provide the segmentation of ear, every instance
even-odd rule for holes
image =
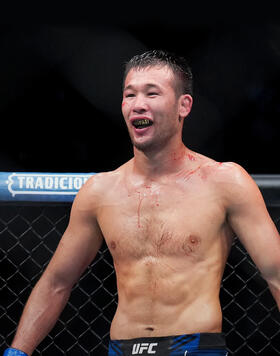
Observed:
[[[179,115],[180,121],[189,115],[190,112],[192,107],[193,100],[192,96],[188,94],[183,94],[185,95],[181,95],[181,96],[179,99]]]

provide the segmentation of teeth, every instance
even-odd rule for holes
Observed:
[[[138,119],[140,120],[135,120],[133,123],[134,126],[137,127],[142,126],[149,125],[151,124],[150,120],[146,119]]]
[[[144,125],[149,124],[149,120],[147,119],[144,119],[140,120],[139,124],[142,125]]]

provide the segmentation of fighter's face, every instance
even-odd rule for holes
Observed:
[[[180,100],[176,95],[174,81],[175,81],[173,72],[165,65],[160,67],[149,67],[142,69],[132,69],[129,71],[125,81],[123,95],[122,110],[133,145],[138,149],[143,151],[147,151],[160,148],[167,143],[170,138],[177,134],[181,136],[182,123],[179,119],[180,115]]]

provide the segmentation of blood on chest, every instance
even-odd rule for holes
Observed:
[[[140,228],[138,224],[138,217],[126,215],[126,218],[122,217],[117,221],[112,221],[110,227],[105,227],[102,229],[109,248],[114,258],[140,258],[148,256],[160,257],[167,256],[198,256],[203,245],[201,236],[199,231],[191,230],[191,225],[187,224],[183,217],[175,216],[167,218],[165,214],[159,213],[158,216],[153,215],[149,216],[146,214],[142,215]]]
[[[176,256],[191,257],[199,259],[202,257],[211,244],[211,236],[215,235],[219,227],[219,221],[223,218],[215,203],[208,201],[208,205],[203,202],[203,196],[195,195],[191,195],[187,196],[175,190],[165,195],[147,185],[142,189],[135,190],[134,193],[113,204],[106,204],[101,211],[99,218],[99,224],[110,251],[114,258],[139,258],[147,256],[152,256],[156,257],[165,256]]]

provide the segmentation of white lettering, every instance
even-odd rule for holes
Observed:
[[[142,343],[139,350],[139,354],[142,354],[144,350],[148,350],[148,348],[149,344],[147,343]]]
[[[150,343],[148,350],[148,354],[155,354],[156,352],[157,351],[153,350],[153,346],[154,347],[158,345],[158,343]]]
[[[65,190],[68,188],[66,187],[68,186],[64,185],[64,181],[68,179],[65,177],[63,178],[61,178],[60,181],[60,188]]]
[[[38,177],[35,183],[35,189],[39,189],[37,188],[43,189],[43,182],[42,177]]]
[[[59,174],[58,176],[45,174],[32,174],[34,173],[27,174],[17,173],[13,173],[6,182],[8,186],[8,190],[12,193],[13,196],[17,194],[50,194],[50,193],[55,195],[58,194],[73,195],[86,183],[90,176],[83,176],[67,175]],[[139,348],[141,347],[141,343],[139,343]],[[15,180],[11,179],[15,176]]]
[[[74,180],[74,188],[78,190],[81,188],[82,184],[83,184],[81,179],[80,177],[76,177]]]
[[[69,189],[71,190],[73,186],[73,178],[71,177],[69,177]]]
[[[55,177],[54,183],[55,187],[55,189],[58,189],[58,185],[59,181],[58,177]]]
[[[23,183],[25,179],[24,175],[22,178],[22,176],[18,176],[19,184],[19,188],[22,189],[23,187]]]
[[[136,343],[138,344],[133,344],[132,353],[132,355],[139,354],[143,354],[144,351],[147,351],[147,354],[156,354],[156,351],[152,349],[157,346],[158,346],[158,343],[140,343],[142,344]]]
[[[45,185],[46,189],[52,189],[53,185],[53,178],[51,177],[46,177],[45,181]]]
[[[140,344],[134,344],[132,350],[132,354],[135,355],[133,354],[138,354],[139,350]]]
[[[33,189],[34,187],[33,182],[34,184],[34,180],[33,177],[27,177],[26,180],[26,188],[29,189]]]

